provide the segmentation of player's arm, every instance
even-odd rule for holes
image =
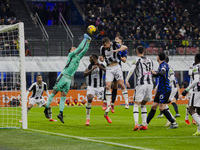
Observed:
[[[32,91],[35,85],[33,83],[29,88],[26,93],[26,98],[28,98],[29,93]]]
[[[125,81],[126,81],[126,85],[129,89],[130,87],[130,86],[129,82],[128,82],[134,71],[136,67],[136,61],[133,61],[133,63],[129,72],[128,71],[128,76],[127,74]]]
[[[121,57],[122,58],[120,58],[123,63],[125,63],[127,59],[127,50],[126,50],[122,52]]]
[[[112,52],[116,52],[123,51],[127,50],[129,48],[125,45],[121,45],[121,47],[115,50],[112,50]]]
[[[156,72],[153,70],[151,70],[151,72],[154,78],[155,77],[163,76],[167,73],[166,72],[165,68],[162,68],[160,72]]]
[[[97,66],[105,72],[106,72],[106,67],[102,64],[97,63]]]
[[[84,77],[85,77],[91,74],[92,71],[98,67],[99,66],[95,65],[91,68],[90,65],[84,72]]]
[[[176,84],[177,88],[178,95],[179,101],[182,97],[180,91],[180,87],[178,83]]]

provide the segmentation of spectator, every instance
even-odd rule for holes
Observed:
[[[79,89],[78,84],[76,83],[73,84],[75,85],[71,88],[74,89]]]
[[[25,40],[25,56],[31,56],[31,52],[29,48],[28,42],[29,41]]]
[[[79,88],[83,89],[87,89],[87,86],[85,82],[81,85],[81,87]]]

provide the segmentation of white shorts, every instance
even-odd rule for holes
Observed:
[[[98,99],[99,99],[103,100],[104,98],[104,87],[95,88],[90,86],[88,86],[87,89],[87,95],[91,94],[91,95],[95,96],[96,95]]]
[[[36,104],[40,107],[46,104],[47,103],[46,100],[42,99],[44,98],[39,99],[41,98],[36,99],[34,98],[30,98],[29,103],[30,104],[34,106]]]
[[[120,65],[119,64],[114,66],[108,67],[106,67],[106,82],[113,82],[114,79],[118,80],[117,81],[121,79],[123,80],[123,75]]]
[[[177,92],[177,88],[172,88],[171,91],[171,95],[170,93],[169,100],[172,101],[173,100]]]
[[[138,102],[142,102],[143,100],[146,101],[151,101],[152,99],[152,95],[153,85],[151,84],[144,84],[146,85],[142,85],[138,86],[135,88],[134,101]]]
[[[191,92],[191,95],[189,101],[189,106],[200,107],[200,92]]]

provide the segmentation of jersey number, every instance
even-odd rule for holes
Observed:
[[[149,62],[145,63],[143,63],[146,68],[146,72],[150,72],[151,68],[151,63]]]

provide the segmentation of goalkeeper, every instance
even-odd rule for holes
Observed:
[[[61,92],[60,109],[60,113],[56,116],[59,118],[62,123],[64,123],[63,118],[63,112],[65,104],[66,96],[70,88],[71,82],[71,80],[78,68],[80,60],[81,60],[88,50],[91,39],[87,34],[84,34],[84,39],[77,48],[73,47],[70,48],[69,51],[67,63],[65,67],[57,79],[54,88],[53,86],[53,90],[49,97],[44,111],[46,118],[49,118],[48,109],[52,101],[54,96],[60,91]]]

